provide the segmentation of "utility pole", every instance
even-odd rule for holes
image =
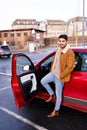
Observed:
[[[84,27],[85,15],[84,16],[85,10],[85,0],[83,0],[83,22],[82,35],[82,45],[84,45],[84,30],[85,32],[84,28],[85,29]]]

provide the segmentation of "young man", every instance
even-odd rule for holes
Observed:
[[[46,89],[50,96],[48,100],[45,102],[49,102],[55,98],[55,96],[54,92],[50,86],[49,84],[50,82],[54,82],[55,84],[55,85],[56,101],[54,111],[53,109],[52,113],[49,114],[48,117],[53,117],[59,115],[60,105],[61,107],[62,96],[62,92],[64,84],[64,82],[66,82],[70,81],[71,72],[73,71],[74,65],[75,56],[73,51],[70,48],[69,44],[67,43],[68,37],[67,35],[63,34],[64,35],[60,35],[58,39],[59,46],[54,57],[54,59],[52,65],[51,70],[46,76],[41,79],[41,83],[45,88]]]

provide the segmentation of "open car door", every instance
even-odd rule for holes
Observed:
[[[11,82],[12,90],[14,95],[15,103],[16,101],[16,106],[19,108],[23,106],[25,104],[30,102],[35,96],[37,92],[37,82],[35,69],[34,65],[30,59],[29,58],[29,57],[23,54],[17,53],[19,54],[14,54],[12,58],[12,77]]]

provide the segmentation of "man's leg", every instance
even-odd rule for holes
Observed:
[[[62,99],[62,91],[64,84],[64,83],[59,80],[58,79],[55,75],[55,81],[56,95],[56,101],[54,111],[53,109],[52,113],[49,114],[48,117],[54,117],[59,115],[59,111]]]
[[[49,72],[46,76],[41,79],[41,83],[45,88],[50,95],[53,95],[54,93],[54,92],[50,86],[49,83],[54,81],[55,79],[54,73],[53,72]]]
[[[61,81],[56,77],[55,76],[55,81],[56,95],[56,99],[55,110],[59,110],[61,105],[62,97],[62,92],[64,84],[62,81]]]

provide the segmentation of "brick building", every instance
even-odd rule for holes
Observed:
[[[57,37],[61,34],[66,34],[66,22],[62,20],[46,20],[46,37],[48,38]]]
[[[67,34],[69,36],[82,36],[78,33],[80,32],[80,34],[83,30],[83,17],[77,16],[79,17],[72,18],[66,22]],[[87,29],[87,17],[85,17],[84,20],[84,31],[86,31]],[[86,34],[85,33],[85,35],[86,35]]]
[[[19,29],[5,30],[1,30],[0,33],[0,45],[3,44],[4,41],[8,42],[6,43],[9,44],[12,49],[27,49],[29,47],[29,43],[33,43],[32,42],[36,44],[40,44],[42,47],[44,44],[44,33],[43,35],[44,31],[36,29],[31,28],[29,29]]]
[[[83,17],[77,16],[79,17],[72,18],[70,19],[66,22],[62,20],[56,20],[48,19],[44,21],[36,21],[36,19],[16,19],[12,24],[12,29],[10,30],[1,30],[0,33],[0,44],[2,44],[5,40],[11,47],[12,48],[16,49],[23,48],[25,49],[28,48],[30,42],[34,42],[40,44],[41,46],[53,44],[57,43],[58,39],[58,36],[61,34],[67,34],[69,37],[69,43],[71,43],[71,45],[80,45],[82,44],[82,40],[83,24]],[[87,36],[87,17],[85,17],[84,22],[84,30],[85,30],[84,34],[85,40],[83,41],[87,42],[86,38]]]

